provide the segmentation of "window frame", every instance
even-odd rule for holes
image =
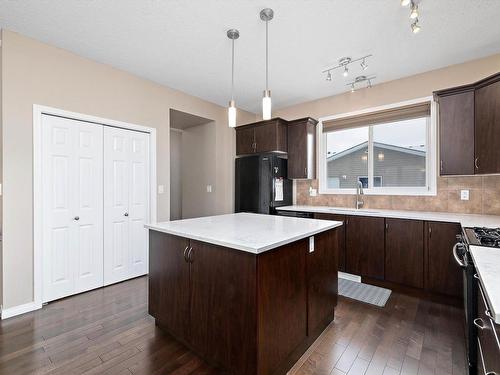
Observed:
[[[326,154],[326,143],[327,133],[323,133],[323,122],[341,118],[364,114],[372,112],[396,108],[419,103],[430,102],[430,115],[427,121],[427,130],[426,139],[427,143],[426,166],[426,186],[420,187],[373,187],[364,189],[364,194],[371,195],[404,195],[433,196],[437,195],[437,146],[438,142],[437,127],[437,105],[432,96],[430,96],[396,103],[382,106],[368,108],[362,110],[319,118],[317,129],[317,143],[318,145],[316,153],[318,163],[317,168],[318,172],[319,194],[356,194],[356,188],[328,188]],[[373,128],[370,124],[369,126],[369,151],[368,158],[369,162],[373,160]],[[368,163],[368,178],[373,179],[373,162]]]

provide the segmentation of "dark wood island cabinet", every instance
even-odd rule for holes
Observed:
[[[338,229],[330,229],[314,235],[314,246],[311,252],[309,237],[257,254],[177,236],[150,229],[149,313],[154,317],[157,324],[210,363],[233,374],[284,374],[333,319],[337,297]]]

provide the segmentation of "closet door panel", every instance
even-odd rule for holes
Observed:
[[[149,135],[142,133],[130,131],[130,166],[131,178],[129,206],[130,234],[131,273],[132,277],[142,275],[148,273],[148,231],[144,228],[144,224],[148,221],[149,215]]]
[[[104,284],[106,285],[127,279],[130,274],[130,244],[128,240],[129,228],[129,218],[128,213],[130,180],[129,157],[130,141],[126,130],[116,128],[104,127],[104,134]]]
[[[42,116],[42,168],[43,224],[43,301],[46,302],[72,294],[75,288],[74,283],[74,264],[73,260],[75,252],[73,244],[75,239],[75,232],[73,222],[74,209],[73,184],[74,177],[72,173],[74,169],[74,128],[65,119],[49,116]]]
[[[79,220],[75,222],[78,239],[77,243],[78,265],[76,271],[76,290],[80,292],[103,286],[103,175],[102,171],[103,161],[103,127],[99,125],[80,122],[77,131],[77,162],[76,166],[77,184],[76,197],[77,213]]]

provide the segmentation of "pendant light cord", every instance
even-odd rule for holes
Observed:
[[[234,39],[232,39],[232,68],[231,85],[231,100],[234,100]]]
[[[268,22],[266,19],[266,90],[268,90]]]

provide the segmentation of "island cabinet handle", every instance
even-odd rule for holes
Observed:
[[[187,256],[187,252],[189,248],[189,244],[188,246],[186,246],[184,250],[183,255],[185,261],[188,262]]]
[[[477,318],[473,320],[473,324],[478,328],[482,330],[485,328],[484,325],[484,323],[482,319],[481,318]]]
[[[190,246],[187,257],[188,258],[188,262],[191,263],[193,263],[194,259],[193,261],[193,251],[192,253],[193,248],[191,247]]]

